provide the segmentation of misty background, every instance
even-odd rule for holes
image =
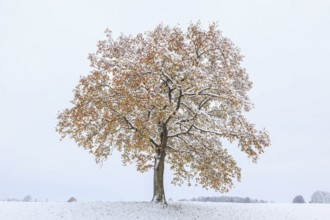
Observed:
[[[176,187],[170,184],[171,178],[170,170],[166,166],[165,175],[165,191],[167,198],[177,199],[204,196],[240,196],[279,202],[290,202],[299,193],[308,201],[315,190],[330,191],[330,113],[330,63],[330,2],[326,0],[293,0],[261,1],[227,0],[181,1],[169,0],[113,1],[99,0],[95,1],[35,0],[0,0],[0,198],[22,198],[27,195],[40,200],[65,201],[72,195],[80,201],[149,201],[152,197],[152,172],[142,174],[137,172],[134,165],[123,167],[119,154],[115,152],[102,166],[95,164],[94,157],[67,138],[63,142],[55,131],[57,113],[68,107],[73,96],[72,91],[79,81],[80,76],[86,76],[90,70],[87,54],[96,52],[97,41],[105,38],[104,30],[109,27],[117,37],[120,33],[133,34],[151,30],[160,23],[173,26],[179,24],[183,29],[191,22],[200,20],[205,28],[211,21],[218,21],[224,36],[230,38],[245,56],[243,64],[254,84],[249,94],[256,107],[246,117],[260,129],[265,127],[269,132],[272,143],[255,165],[233,145],[228,147],[242,169],[242,178],[229,193],[224,194],[194,186]]]

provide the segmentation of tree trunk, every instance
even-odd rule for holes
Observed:
[[[156,203],[160,203],[164,205],[164,206],[168,206],[165,198],[164,185],[163,181],[164,173],[165,159],[166,153],[165,151],[167,143],[167,130],[166,125],[163,124],[161,130],[160,137],[161,135],[161,143],[160,147],[156,150],[155,154],[154,173],[154,190],[152,202]]]
[[[166,206],[167,204],[165,197],[164,187],[163,178],[164,174],[165,156],[165,151],[160,150],[156,150],[158,151],[155,156],[154,173],[154,190],[152,202],[157,203],[161,203]]]

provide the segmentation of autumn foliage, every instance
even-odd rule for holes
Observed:
[[[110,30],[106,31],[107,38],[99,42],[97,52],[89,56],[92,69],[89,75],[82,77],[74,92],[73,105],[59,114],[57,130],[63,137],[68,136],[95,156],[97,163],[107,159],[114,149],[121,152],[123,164],[135,162],[139,171],[144,172],[162,163],[162,157],[170,167],[174,175],[172,183],[177,184],[194,181],[206,188],[210,187],[221,192],[227,191],[232,187],[234,179],[240,180],[240,169],[223,144],[223,140],[236,143],[254,162],[270,143],[269,136],[265,130],[259,131],[242,115],[252,109],[253,105],[247,95],[252,86],[245,69],[241,67],[242,56],[239,49],[227,38],[223,37],[216,23],[211,23],[206,30],[202,30],[201,23],[191,24],[184,32],[180,27],[158,26],[152,31],[134,36],[121,35],[114,40]]]

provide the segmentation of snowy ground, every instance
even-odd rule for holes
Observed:
[[[50,202],[46,203],[40,202],[0,202],[0,220],[54,220],[56,219],[79,220],[138,219],[185,219],[189,220],[196,219],[205,219],[209,220],[213,219],[222,220],[220,219],[228,220],[235,219],[244,220],[248,219],[259,220],[283,220],[287,219],[292,220],[330,220],[330,204],[279,204],[275,203],[271,204],[242,204],[220,203],[182,202],[176,202],[170,203],[168,208],[163,209],[161,206],[145,202],[104,202],[82,203],[59,203]]]

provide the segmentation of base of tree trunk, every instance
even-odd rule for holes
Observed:
[[[160,204],[164,206],[162,207],[166,207],[168,206],[167,202],[165,198],[165,197],[164,193],[163,195],[154,195],[152,200],[151,202],[156,204]]]

